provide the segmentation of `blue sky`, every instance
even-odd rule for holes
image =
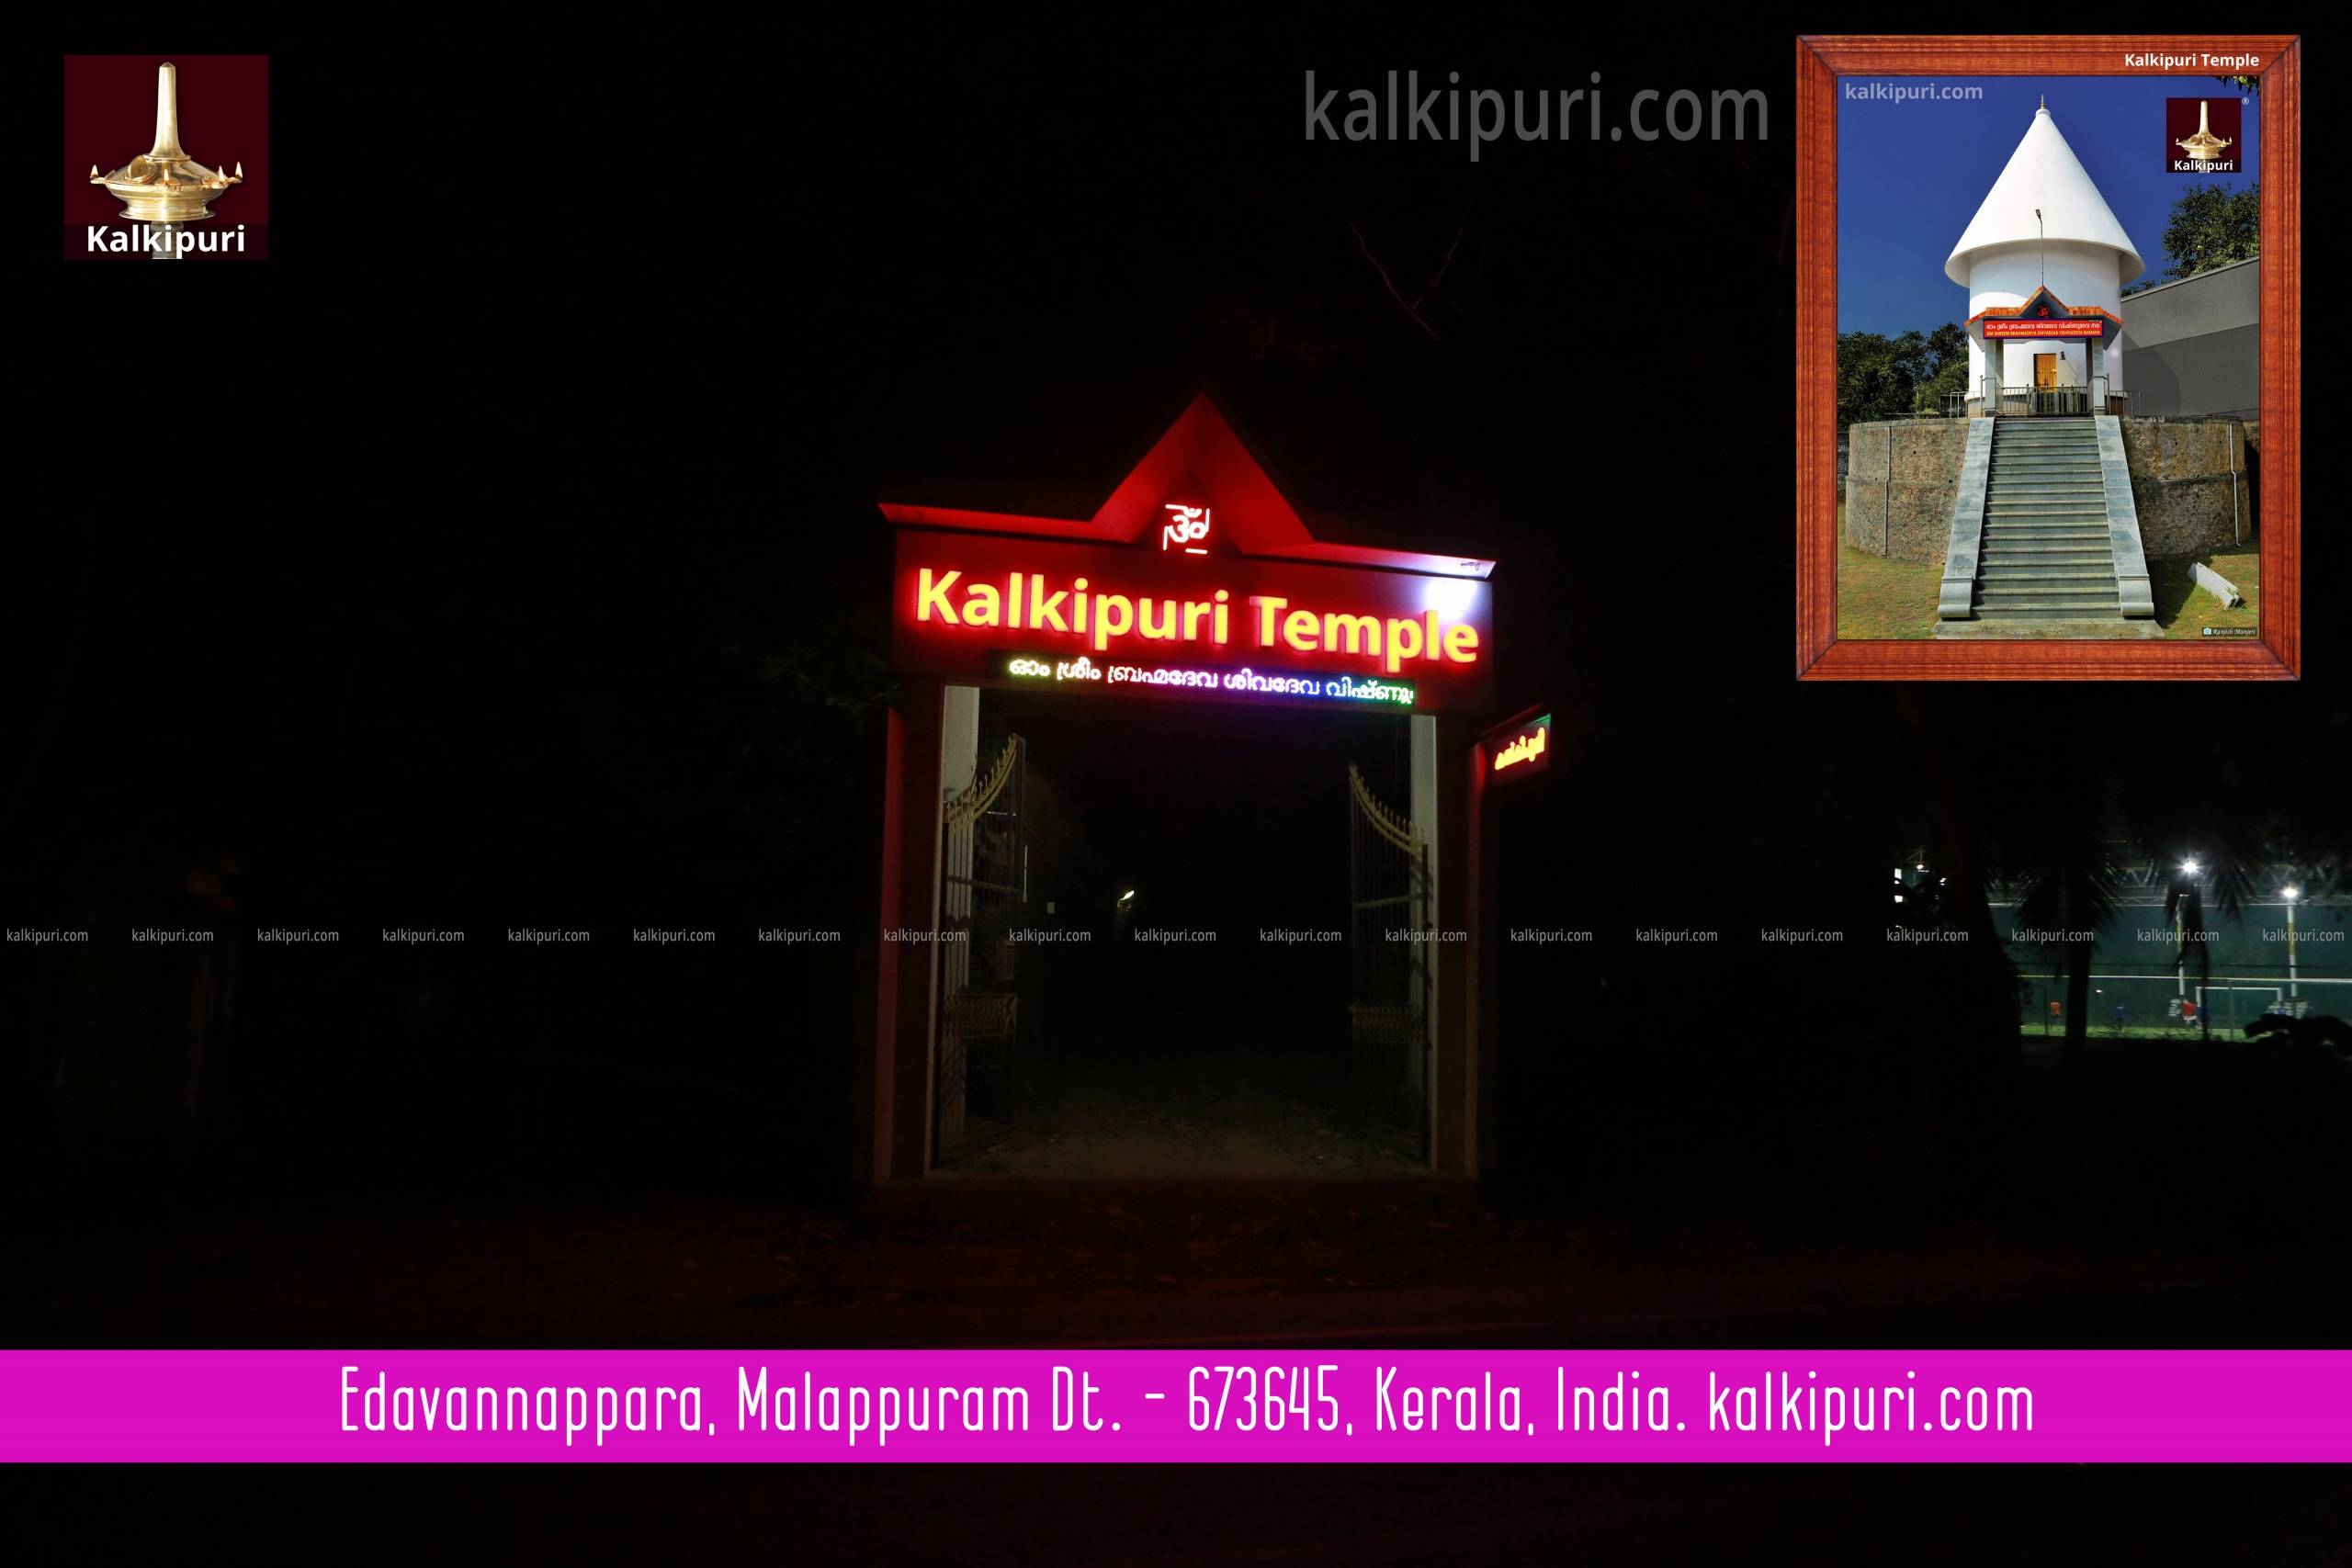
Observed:
[[[2257,105],[2245,104],[2240,175],[2195,176],[2169,173],[2163,159],[2164,102],[2167,97],[2221,96],[2233,90],[2210,76],[2157,77],[1841,78],[1838,131],[1839,330],[1896,333],[1965,319],[1966,293],[1943,275],[1942,263],[2029,127],[2041,94],[2047,93],[2052,118],[2146,261],[2149,276],[2159,279],[2172,260],[2161,254],[2161,237],[2177,197],[2199,182],[2241,188],[2258,182]],[[1873,81],[1983,88],[1976,101],[1868,101],[1845,96],[1843,84]]]

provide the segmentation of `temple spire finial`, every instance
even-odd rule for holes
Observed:
[[[178,142],[176,110],[175,67],[169,62],[159,66],[154,144],[148,157],[161,161],[183,159],[186,155]]]

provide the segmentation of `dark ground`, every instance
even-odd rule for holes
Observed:
[[[1382,1135],[1346,1112],[1343,1042],[1299,1043],[1210,1035],[1168,1050],[1153,1030],[1132,1035],[1085,1038],[1060,1051],[1039,1075],[1034,1107],[1002,1135],[983,1141],[942,1168],[941,1175],[1062,1179],[1306,1180],[1319,1178],[1411,1175],[1423,1165],[1399,1137]]]
[[[188,1202],[136,1221],[87,1219],[22,1238],[10,1286],[13,1343],[102,1346],[801,1347],[1388,1343],[1426,1345],[1960,1345],[2109,1348],[2327,1343],[2340,1335],[2352,1263],[2342,1251],[2255,1257],[2155,1249],[2116,1255],[1961,1232],[1899,1250],[1825,1247],[1788,1250],[1521,1211],[1446,1181],[936,1181],[845,1209],[761,1208],[682,1196],[616,1203],[513,1199],[475,1206],[343,1201],[265,1214]]]
[[[17,1188],[28,1209],[6,1285],[6,1343],[28,1346],[792,1346],[1313,1343],[2136,1347],[2340,1344],[2352,1287],[2352,1179],[2341,1136],[2352,1077],[2334,1063],[2234,1043],[2135,1043],[2093,1051],[2077,1090],[2046,1056],[2030,1070],[2021,1132],[1999,1155],[2006,1183],[1966,1213],[1940,1218],[1914,1187],[1899,1129],[1839,1165],[1777,1168],[1752,1145],[1717,1157],[1659,1129],[1638,1134],[1650,1158],[1580,1192],[1543,1194],[1413,1175],[1315,1102],[1298,1062],[1245,1074],[1213,1052],[1082,1072],[1002,1155],[983,1150],[962,1177],[900,1184],[842,1201],[746,1201],[737,1172],[697,1186],[684,1150],[667,1150],[672,1172],[570,1189],[431,1177],[286,1197],[281,1170],[25,1170]],[[1187,1146],[1240,1139],[1268,1156],[1272,1173],[1213,1178],[1133,1168],[1126,1177],[1050,1175],[1056,1148],[1180,1164]],[[1315,1177],[1278,1168],[1351,1150]],[[984,1173],[990,1161],[1038,1171],[1025,1180]]]

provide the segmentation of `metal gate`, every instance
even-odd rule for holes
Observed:
[[[1417,1155],[1427,1156],[1430,1111],[1432,904],[1428,847],[1415,832],[1411,822],[1383,805],[1352,764],[1348,775],[1351,855],[1350,1007],[1351,1073],[1359,1105],[1371,1122]]]
[[[938,1034],[935,1057],[933,1158],[944,1159],[1001,1131],[1013,1116],[1020,1025],[1015,933],[1025,915],[1029,846],[1023,824],[1024,748],[1018,735],[1008,738],[995,761],[970,787],[944,804]]]

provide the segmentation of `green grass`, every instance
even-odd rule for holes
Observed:
[[[2207,627],[2256,629],[2259,623],[2259,547],[2253,540],[2244,545],[2198,557],[2151,560],[2149,565],[2156,617],[2168,637],[2204,639]],[[2196,586],[2190,568],[2199,559],[2238,588],[2246,602],[2237,608],[2224,608],[2216,596]]]
[[[2088,1031],[2087,1043],[2095,1046],[2102,1043],[2124,1043],[2166,1042],[2187,1045],[2205,1043],[2197,1026],[2189,1025],[2128,1022],[2120,1032],[2108,1022],[2094,1021]],[[2021,1024],[2022,1043],[2029,1051],[2046,1046],[2054,1050],[2064,1044],[2064,1032],[2063,1026],[2045,1032],[2038,1021]],[[2211,1043],[2242,1045],[2249,1043],[2238,1023],[2216,1023],[2211,1030]]]
[[[2168,638],[2206,639],[2206,627],[2255,629],[2259,626],[2259,549],[2251,540],[2244,546],[2196,557],[2149,561],[2155,618]],[[1838,585],[1838,636],[1849,638],[1928,638],[1935,633],[1941,565],[1887,559],[1840,542]],[[2191,566],[2199,559],[2237,587],[2246,602],[2237,608],[2223,608],[2217,597],[2195,585]]]
[[[1883,558],[1840,543],[1838,582],[1838,636],[1849,638],[1928,638],[1935,633],[1941,564],[1910,562]]]

